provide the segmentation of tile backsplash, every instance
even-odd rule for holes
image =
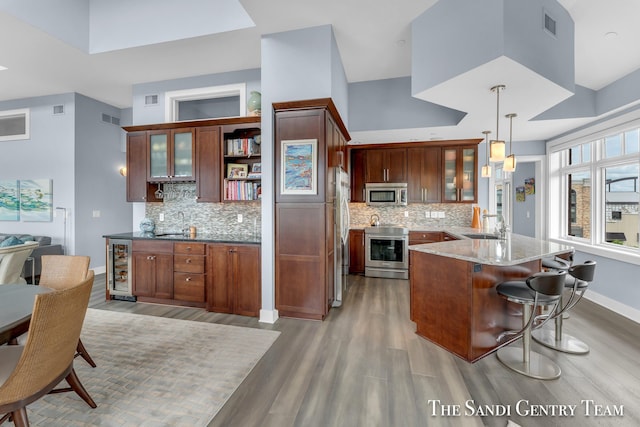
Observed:
[[[195,199],[196,190],[194,184],[167,184],[163,186],[164,196],[163,202],[146,203],[145,210],[146,217],[153,219],[156,224],[156,233],[179,231],[185,227],[196,226],[198,233],[228,234],[234,236],[259,236],[261,232],[261,201],[230,202],[224,203],[197,203]],[[242,215],[242,223],[238,222],[238,215]],[[164,221],[160,221],[160,214],[164,214]],[[184,221],[182,221],[180,212],[184,213]]]
[[[426,204],[411,204],[402,207],[368,206],[364,203],[349,203],[352,227],[365,226],[370,224],[371,215],[376,214],[379,216],[381,224],[398,224],[413,228],[421,226],[470,226],[472,218],[473,210],[471,204],[451,204],[444,203],[440,204],[436,203]],[[444,213],[444,218],[438,218],[432,217],[434,212],[439,213]],[[425,217],[428,211],[429,217]]]

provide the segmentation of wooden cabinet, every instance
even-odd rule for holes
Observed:
[[[442,203],[453,203],[457,202],[472,203],[477,202],[477,145],[472,146],[450,147],[446,147],[442,149],[442,178],[443,182],[442,195]]]
[[[351,202],[357,202],[364,203],[366,200],[365,190],[366,178],[366,150],[350,150],[350,161],[351,165],[350,168],[351,190]]]
[[[147,202],[147,136],[146,132],[132,132],[127,134],[126,153],[126,166],[127,170],[126,195],[128,202]]]
[[[431,243],[439,242],[443,241],[443,232],[435,232],[413,231],[409,231],[409,245],[413,245]]]
[[[441,171],[441,158],[442,148],[437,147],[416,147],[407,149],[408,181],[408,203],[437,203],[441,201],[441,186],[442,182]]]
[[[208,268],[207,287],[207,310],[216,312],[231,313],[249,316],[258,317],[261,304],[261,278],[260,247],[255,245],[208,244],[207,249],[207,264]]]
[[[366,151],[366,182],[371,183],[382,183],[387,182],[400,183],[407,182],[407,150],[404,148],[391,148],[389,149],[371,149]]]
[[[221,202],[222,186],[221,171],[222,157],[220,135],[220,126],[206,126],[196,128],[195,150],[195,161],[196,202]]]
[[[175,242],[173,250],[174,254],[173,265],[173,277],[174,299],[184,301],[203,303],[205,302],[205,244],[192,242]]]
[[[194,181],[194,139],[195,128],[176,128],[178,129],[148,131],[149,155],[148,181],[152,182],[175,181]]]
[[[364,274],[365,268],[365,241],[364,230],[349,230],[349,274]]]
[[[247,125],[227,125],[223,127],[223,160],[222,171],[224,175],[223,186],[223,201],[238,201],[257,200],[261,198],[261,129],[254,124]]]
[[[173,243],[168,241],[159,241],[133,240],[132,247],[133,294],[138,297],[144,297],[164,299],[173,299]]]

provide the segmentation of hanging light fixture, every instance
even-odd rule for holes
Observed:
[[[512,149],[512,122],[514,117],[517,117],[517,114],[511,113],[504,116],[510,120],[509,130],[510,128],[509,151],[509,156],[505,160],[503,166],[503,172],[514,172],[516,168],[516,159]]]
[[[497,105],[496,122],[496,139],[490,142],[490,162],[499,162],[504,160],[505,156],[505,142],[499,139],[499,95],[500,91],[505,89],[505,85],[497,85],[491,88],[491,90],[496,92]]]
[[[489,160],[489,144],[488,135],[492,132],[488,130],[481,132],[486,135],[485,136],[486,164],[482,167],[481,171],[481,175],[483,178],[487,178],[491,177],[492,170]]]

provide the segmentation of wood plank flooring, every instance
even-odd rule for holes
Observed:
[[[96,280],[90,306],[94,308],[281,331],[281,335],[213,420],[209,426],[320,426],[505,426],[509,419],[523,426],[640,426],[640,325],[585,300],[576,306],[564,324],[566,332],[581,338],[592,347],[587,356],[573,356],[552,351],[534,343],[532,349],[551,357],[563,370],[561,378],[553,381],[533,380],[512,372],[501,365],[493,354],[471,365],[414,334],[415,326],[409,319],[409,281],[349,276],[349,287],[341,308],[332,309],[324,322],[281,318],[273,325],[259,323],[255,318],[206,312],[201,309],[104,300],[104,275],[99,275]],[[573,416],[532,416],[533,409],[560,410],[548,405],[575,405]],[[467,402],[474,408],[482,407],[485,414],[494,411],[495,416],[468,415]],[[601,405],[600,411],[623,412],[623,416],[595,416],[594,405]],[[441,411],[454,411],[459,406],[460,416],[445,416]],[[450,406],[434,408],[433,399]],[[583,400],[592,402],[589,417]],[[501,411],[510,411],[510,416],[500,416]]]

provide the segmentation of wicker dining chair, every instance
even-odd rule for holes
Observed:
[[[94,409],[96,404],[81,383],[73,368],[73,363],[76,346],[79,339],[93,284],[93,271],[83,282],[67,289],[36,295],[28,337],[25,345],[0,346],[0,414],[6,414],[0,418],[0,424],[11,417],[16,427],[23,427],[29,425],[26,407],[46,394],[59,391],[74,391]],[[71,387],[59,390],[54,389],[64,378]]]
[[[68,255],[43,255],[41,258],[41,273],[38,285],[57,290],[64,289],[77,284],[85,280],[89,270],[90,256]],[[80,356],[94,368],[96,365],[84,346],[80,338],[77,346],[76,357]]]

